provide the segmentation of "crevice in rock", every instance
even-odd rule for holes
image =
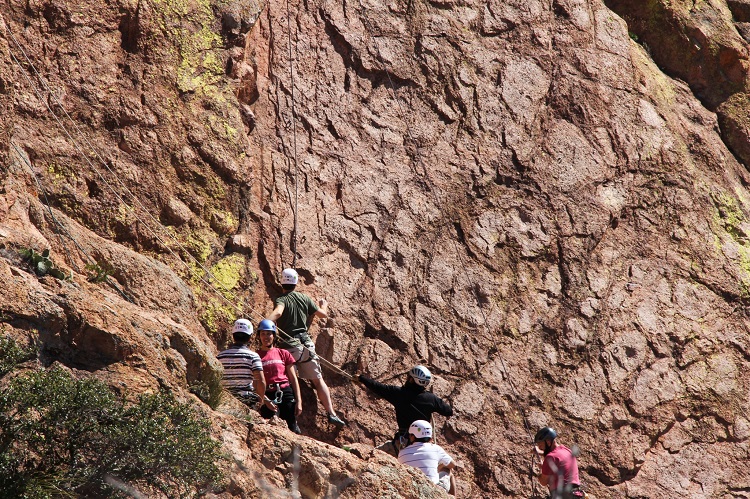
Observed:
[[[127,52],[132,54],[139,52],[140,26],[140,2],[139,2],[134,12],[127,11],[120,21],[118,28],[121,34],[121,47]]]
[[[382,341],[395,351],[399,351],[404,352],[408,351],[408,344],[393,334],[385,328],[377,329],[369,322],[365,322],[365,326],[364,337],[374,339],[378,339]]]
[[[340,55],[345,66],[354,70],[358,77],[369,80],[374,88],[384,85],[390,87],[392,82],[394,92],[403,87],[413,88],[417,86],[416,82],[406,78],[402,78],[392,72],[385,70],[378,71],[368,70],[364,65],[360,57],[354,48],[339,31],[330,18],[328,13],[321,9],[320,11],[321,17],[325,23],[325,32],[328,36],[332,46],[336,52]],[[376,43],[375,37],[371,34],[372,38]],[[384,65],[381,60],[381,65]]]

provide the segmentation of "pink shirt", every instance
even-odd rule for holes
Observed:
[[[562,485],[571,484],[580,484],[577,461],[570,449],[563,445],[558,444],[556,448],[547,455],[542,466],[542,474],[549,477],[548,487],[550,491],[555,491],[558,486],[558,477],[563,481]]]
[[[273,348],[269,350],[259,350],[258,353],[260,356],[267,385],[273,383],[288,383],[288,378],[286,374],[286,367],[295,364],[294,358],[288,351],[278,348]]]

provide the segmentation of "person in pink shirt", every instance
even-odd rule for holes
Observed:
[[[544,427],[538,431],[534,439],[535,444],[534,449],[540,460],[541,472],[538,476],[539,482],[550,490],[550,499],[572,499],[586,497],[580,486],[578,466],[576,457],[569,448],[556,442],[557,434],[555,430],[550,427]]]
[[[294,367],[295,360],[287,350],[274,347],[277,333],[276,325],[272,320],[264,319],[259,323],[258,328],[261,345],[258,351],[261,361],[267,387],[266,396],[272,400],[278,409],[274,412],[264,405],[259,409],[262,417],[269,419],[276,415],[287,422],[288,428],[295,433],[302,434],[295,418],[302,412],[302,405],[298,380]]]

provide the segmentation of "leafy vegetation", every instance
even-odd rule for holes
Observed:
[[[41,254],[31,249],[21,249],[20,253],[30,264],[35,273],[40,276],[49,275],[61,280],[71,279],[73,275],[66,275],[64,271],[57,267],[50,257],[50,253],[49,249],[45,249]]]
[[[221,481],[222,475],[216,463],[221,460],[220,445],[209,436],[208,421],[199,418],[189,405],[178,402],[171,394],[164,392],[140,397],[137,403],[127,405],[103,383],[95,378],[76,380],[66,370],[55,368],[45,371],[37,371],[16,377],[0,393],[0,498],[111,497],[120,494],[116,489],[131,488],[144,491],[159,491],[170,497],[188,497]]]
[[[2,336],[0,339],[0,378],[12,370],[19,364],[36,357],[36,348],[32,347],[25,348],[20,346],[15,340],[8,336]]]
[[[94,263],[86,264],[85,268],[88,272],[88,282],[99,283],[107,281],[108,277],[114,274],[114,268],[110,265],[105,262],[99,263]]]

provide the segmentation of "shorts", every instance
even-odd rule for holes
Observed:
[[[450,490],[450,481],[451,475],[449,472],[445,471],[441,471],[440,473],[439,471],[439,479],[437,483],[437,485],[446,490],[446,492]]]
[[[302,379],[312,380],[317,379],[322,379],[322,370],[315,351],[315,347],[311,340],[306,340],[303,345],[293,346],[285,348],[292,356],[295,360],[295,366],[297,369],[298,377]]]

